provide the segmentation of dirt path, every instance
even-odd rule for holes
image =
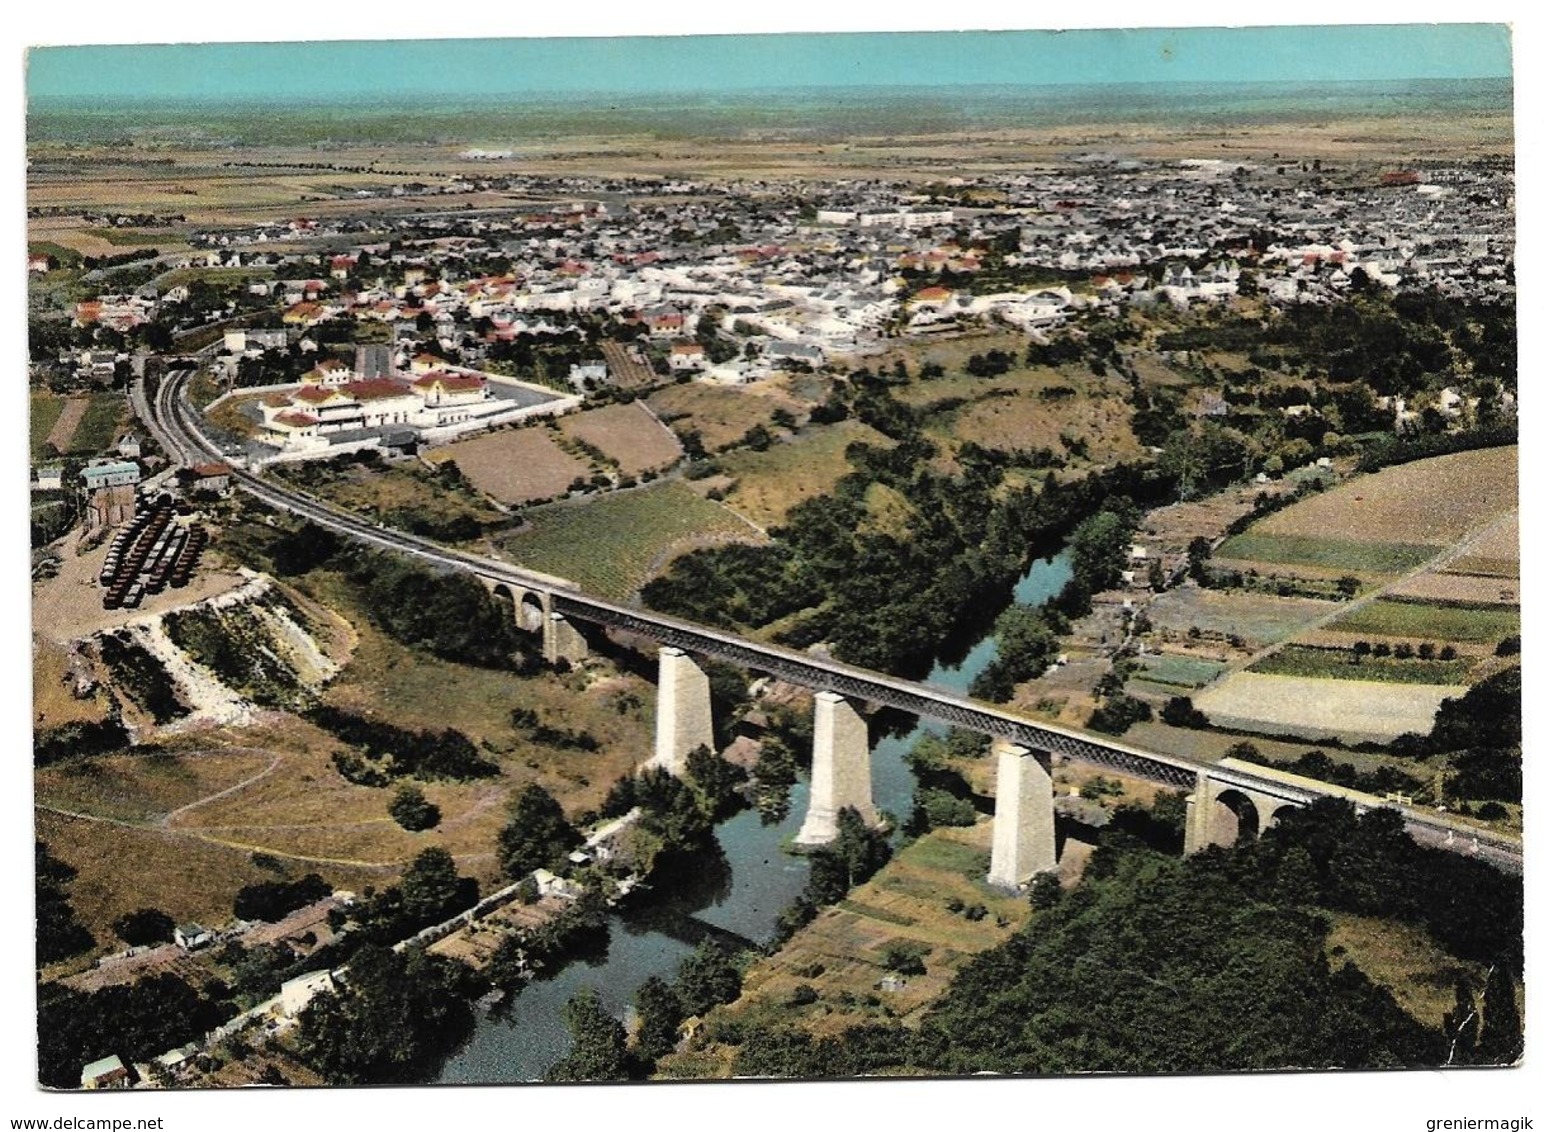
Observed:
[[[261,852],[271,856],[304,863],[337,865],[369,870],[388,871],[399,869],[403,863],[399,861],[385,862],[301,855],[265,845],[252,844],[209,836],[192,829],[162,827],[158,822],[136,821],[108,817],[35,802],[35,809],[70,819],[115,826],[121,828],[195,841],[248,852]],[[458,859],[468,860],[480,859],[484,853]]]
[[[265,778],[281,765],[284,756],[276,753],[266,768],[247,778],[219,791],[184,805],[162,815],[156,824],[164,828],[171,828],[171,823],[181,815],[239,791]]]
[[[89,398],[79,397],[68,398],[61,414],[56,420],[47,437],[47,443],[51,444],[61,454],[68,452],[76,431],[91,404]]]

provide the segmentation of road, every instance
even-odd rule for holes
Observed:
[[[939,689],[830,659],[748,639],[729,632],[583,594],[573,583],[451,548],[364,519],[238,468],[232,482],[265,504],[367,544],[446,569],[470,572],[487,581],[551,595],[553,610],[571,619],[645,635],[663,644],[714,657],[791,682],[965,728],[1183,790],[1193,789],[1200,773],[1214,771],[1208,763],[1134,748],[1104,735],[1028,719],[1004,707],[982,703]],[[184,393],[186,373],[163,379],[145,422],[164,448],[182,463],[227,457],[202,431]],[[1408,827],[1451,849],[1468,848],[1476,838],[1474,852],[1499,864],[1520,867],[1521,842],[1489,832],[1479,832],[1437,814],[1396,805]],[[1346,796],[1347,792],[1325,783],[1318,789],[1284,788],[1278,780],[1229,769],[1228,780],[1301,805],[1317,796]]]

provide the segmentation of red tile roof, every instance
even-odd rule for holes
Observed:
[[[382,399],[401,396],[410,392],[410,388],[406,382],[390,378],[374,378],[352,381],[340,387],[342,392],[361,401]]]
[[[412,382],[413,386],[425,391],[432,389],[437,383],[446,390],[452,392],[459,392],[482,389],[486,382],[480,377],[442,372],[434,372],[422,376]]]

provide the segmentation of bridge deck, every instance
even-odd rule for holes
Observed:
[[[366,521],[298,491],[279,487],[240,468],[233,470],[232,482],[263,502],[369,544],[413,556],[446,569],[468,571],[488,580],[550,595],[554,610],[572,619],[646,635],[662,643],[721,659],[792,682],[1007,739],[1022,745],[1187,790],[1194,788],[1198,774],[1215,770],[1211,764],[1140,750],[1102,735],[1023,718],[1009,711],[924,685],[814,655],[749,640],[738,635],[580,593],[577,586],[505,563],[458,551],[403,532]],[[186,374],[163,380],[145,423],[167,451],[186,461],[207,456],[225,458],[194,421],[182,389]],[[1400,812],[1410,828],[1442,832],[1455,829],[1521,866],[1521,842],[1401,806],[1390,806]],[[1221,773],[1231,782],[1274,796],[1283,795],[1283,781],[1274,776],[1227,766]],[[1342,795],[1340,788],[1304,779],[1291,792],[1304,798]]]

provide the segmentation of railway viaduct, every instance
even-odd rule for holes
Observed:
[[[585,594],[571,582],[454,549],[371,522],[238,468],[232,482],[261,501],[359,541],[477,577],[495,597],[511,603],[517,625],[539,636],[545,660],[579,663],[589,654],[579,623],[657,641],[659,669],[655,748],[647,764],[680,776],[692,749],[714,745],[708,678],[695,657],[713,657],[814,691],[814,730],[810,800],[796,843],[811,848],[835,840],[838,812],[850,806],[872,825],[881,819],[872,799],[868,710],[885,707],[991,736],[997,783],[989,881],[1011,890],[1057,865],[1051,766],[1055,760],[1077,761],[1159,783],[1187,794],[1186,853],[1260,834],[1285,811],[1324,796],[1343,797],[1362,809],[1388,804],[1377,797],[1231,760],[1213,764],[1134,748],[1102,734],[1027,719],[1009,710],[910,681]],[[222,456],[219,448],[205,436],[182,391],[183,377],[164,380],[152,404],[140,394],[147,425],[170,454],[188,462]],[[1405,807],[1397,807],[1412,833],[1447,834],[1443,846],[1457,848],[1452,822]],[[1507,840],[1489,836],[1486,848],[1505,863],[1515,851]],[[1465,849],[1479,853],[1481,840],[1465,829]]]

